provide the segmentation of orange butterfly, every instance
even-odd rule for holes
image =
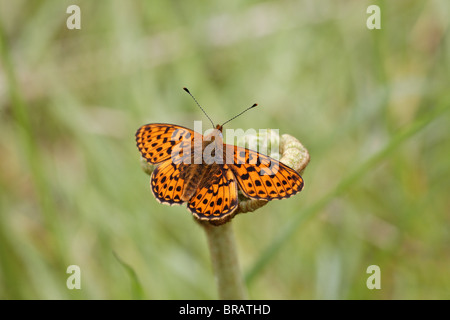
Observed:
[[[301,191],[304,185],[302,177],[294,170],[280,162],[270,157],[246,148],[224,144],[222,138],[222,125],[217,125],[213,133],[204,137],[200,134],[190,129],[177,125],[156,123],[141,126],[136,133],[137,146],[143,157],[151,164],[159,164],[151,174],[151,186],[153,194],[159,202],[171,205],[187,202],[188,208],[198,220],[205,220],[217,225],[229,221],[238,207],[238,187],[247,198],[269,201],[275,199],[287,198]],[[204,156],[206,149],[212,150],[210,159]],[[256,104],[244,111],[256,106]]]

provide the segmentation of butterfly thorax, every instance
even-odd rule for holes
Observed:
[[[193,149],[191,153],[191,164],[182,166],[180,177],[185,180],[185,187],[181,198],[184,201],[188,201],[194,194],[198,188],[200,188],[215,179],[219,180],[222,173],[224,155],[223,154],[223,145],[222,128],[219,124],[212,132],[202,138],[201,144],[194,142]]]

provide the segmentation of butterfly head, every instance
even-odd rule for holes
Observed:
[[[206,135],[204,139],[204,140],[209,141],[215,141],[216,139],[221,141],[223,138],[222,129],[223,131],[223,126],[218,124],[214,129],[210,129],[207,131],[212,130],[212,132]]]

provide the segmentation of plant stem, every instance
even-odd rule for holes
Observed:
[[[212,264],[213,267],[219,294],[219,299],[228,300],[242,300],[247,299],[247,296],[242,274],[239,266],[234,236],[232,226],[232,221],[219,226],[215,226],[208,223],[201,223],[206,233],[208,240]]]

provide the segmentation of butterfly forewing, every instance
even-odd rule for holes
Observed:
[[[148,163],[157,164],[167,160],[172,159],[175,163],[180,162],[179,155],[183,153],[183,150],[190,149],[191,143],[194,133],[192,130],[179,126],[168,124],[148,124],[139,128],[136,134],[136,140],[137,146],[140,151],[142,156],[147,159]]]
[[[256,199],[269,200],[286,198],[291,196],[302,190],[304,182],[301,176],[294,170],[280,162],[270,157],[257,152],[245,148],[234,146],[234,163],[230,167],[236,177],[242,192],[249,198]]]

